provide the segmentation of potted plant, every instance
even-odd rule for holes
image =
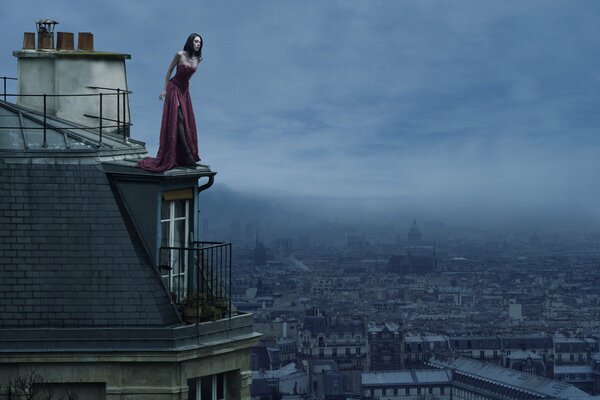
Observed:
[[[219,310],[220,316],[222,318],[223,318],[228,314],[229,310],[229,301],[230,300],[222,298],[224,299],[220,299],[215,303],[215,307]]]
[[[185,298],[185,299],[182,311],[183,317],[184,320],[189,323],[196,323],[198,316],[202,314],[202,307],[205,302],[203,296],[197,295],[194,294]]]
[[[212,304],[207,304],[209,305],[204,306],[201,311],[202,311],[200,318],[200,322],[214,321],[219,319],[220,317],[220,313],[218,309]]]
[[[227,313],[229,309],[229,304],[227,299],[219,299],[210,302],[202,307],[201,314],[201,321],[213,321],[218,320],[224,318]]]

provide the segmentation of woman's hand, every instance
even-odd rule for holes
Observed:
[[[160,94],[159,96],[159,100],[162,100],[160,101],[164,100],[165,96],[166,98],[166,91],[163,90]]]

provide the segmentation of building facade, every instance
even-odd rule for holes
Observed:
[[[382,324],[369,324],[368,331],[368,371],[403,370],[404,346],[404,336],[399,324],[391,323],[387,322]]]

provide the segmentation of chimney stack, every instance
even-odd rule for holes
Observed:
[[[21,96],[17,98],[17,104],[40,111],[46,110],[47,115],[55,116],[80,123],[86,126],[98,126],[99,122],[98,117],[101,109],[104,121],[127,121],[129,112],[127,91],[128,87],[125,69],[125,60],[130,59],[130,55],[103,51],[94,51],[93,32],[79,32],[77,39],[79,43],[75,44],[74,32],[57,32],[55,44],[54,31],[57,22],[49,19],[36,20],[37,36],[37,48],[35,33],[29,32],[24,33],[23,49],[12,52],[18,61],[18,92]],[[100,93],[107,94],[102,99],[102,108],[100,108]],[[49,95],[44,104],[42,94]],[[117,131],[116,126],[107,129]],[[71,96],[85,94],[90,96]]]

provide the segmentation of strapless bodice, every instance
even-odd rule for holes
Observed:
[[[171,78],[171,82],[178,86],[182,91],[187,91],[189,85],[189,81],[192,75],[196,72],[196,68],[194,68],[184,64],[178,64],[176,68],[176,72],[175,77]]]

